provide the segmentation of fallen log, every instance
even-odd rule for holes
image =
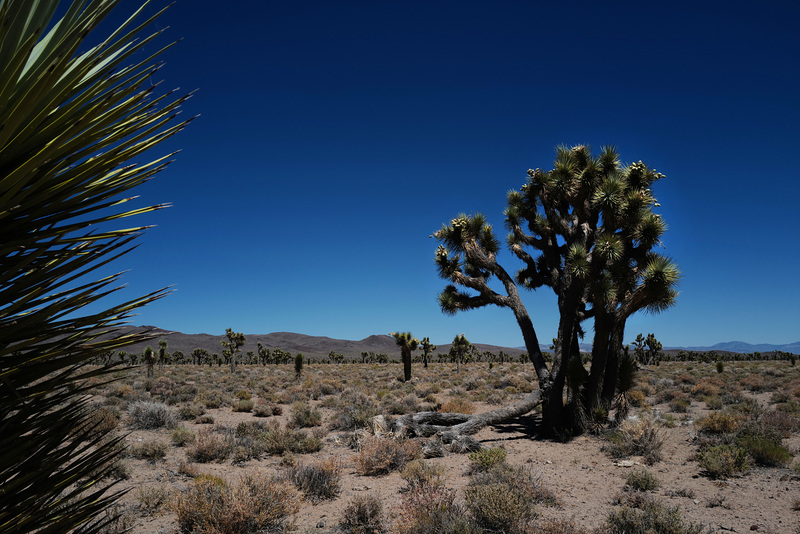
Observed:
[[[542,391],[538,389],[517,403],[491,411],[473,415],[463,414],[431,412],[422,412],[404,415],[395,420],[392,425],[394,433],[399,435],[428,437],[438,433],[444,443],[450,443],[459,436],[475,434],[486,426],[502,423],[524,415],[534,409],[542,400]]]

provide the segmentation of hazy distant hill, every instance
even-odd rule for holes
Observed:
[[[400,351],[393,337],[386,335],[373,335],[358,341],[333,339],[328,337],[312,336],[287,332],[277,332],[268,334],[245,334],[247,340],[241,352],[257,351],[258,342],[268,349],[278,348],[293,353],[302,353],[308,358],[318,359],[326,357],[332,351],[343,355],[347,358],[359,358],[362,352],[383,353],[389,355],[390,359],[400,359]],[[188,355],[196,348],[203,348],[212,353],[221,353],[221,341],[225,339],[225,335],[189,334],[168,331],[155,327],[124,327],[128,330],[142,331],[149,328],[156,336],[151,342],[131,345],[122,350],[131,353],[141,353],[148,344],[157,351],[159,340],[164,339],[168,342],[167,350],[171,352],[180,351]],[[526,350],[475,343],[479,350],[493,352],[497,355],[501,350],[516,357]],[[438,345],[434,353],[448,353],[451,345]]]
[[[779,351],[800,354],[800,341],[788,344],[779,345],[771,344],[751,344],[739,341],[730,341],[715,344],[709,347],[669,347],[669,349],[678,350],[709,351],[722,351],[738,353],[769,352]]]

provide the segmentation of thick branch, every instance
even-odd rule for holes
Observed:
[[[516,404],[476,415],[453,414],[434,412],[423,412],[405,415],[396,420],[393,425],[395,433],[403,435],[420,436],[430,436],[437,433],[441,433],[442,439],[447,444],[460,435],[470,435],[476,433],[486,426],[502,423],[521,416],[531,411],[542,402],[541,395],[542,391],[538,389]]]

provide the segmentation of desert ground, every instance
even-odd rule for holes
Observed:
[[[425,446],[430,438],[401,438],[388,432],[392,419],[409,412],[433,410],[477,414],[512,402],[536,388],[531,364],[481,362],[464,365],[460,374],[449,363],[414,364],[412,381],[403,383],[400,364],[309,364],[298,377],[292,365],[240,365],[234,374],[222,366],[167,365],[146,379],[144,367],[119,372],[117,381],[95,387],[91,401],[103,428],[123,438],[123,460],[114,465],[109,478],[125,477],[116,487],[128,490],[115,510],[122,516],[108,531],[141,533],[230,532],[236,520],[215,515],[256,513],[256,508],[237,492],[258,478],[286,508],[272,512],[274,530],[301,532],[545,532],[622,532],[620,525],[645,524],[642,513],[648,509],[671,526],[654,528],[653,532],[733,532],[800,533],[800,370],[787,361],[711,363],[671,362],[641,370],[628,397],[632,409],[620,425],[596,425],[591,432],[563,441],[539,439],[537,411],[519,419],[481,430],[472,444]],[[425,525],[425,510],[447,508],[461,517]],[[234,500],[211,505],[201,500],[219,498],[227,490]],[[500,511],[517,517],[495,517]]]

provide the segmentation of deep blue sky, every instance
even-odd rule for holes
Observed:
[[[800,116],[798,6],[749,4],[561,2],[289,2],[178,0],[158,22],[159,29],[169,27],[162,41],[184,39],[166,54],[160,89],[199,90],[183,109],[202,116],[160,150],[183,149],[176,162],[142,189],[143,202],[172,202],[174,206],[136,222],[158,224],[117,267],[128,268],[126,297],[174,283],[174,294],[142,310],[133,322],[191,333],[223,333],[227,326],[246,333],[287,331],[352,340],[403,329],[444,344],[463,331],[471,341],[518,347],[523,341],[510,310],[494,308],[444,316],[435,300],[444,283],[436,276],[430,234],[459,213],[484,212],[502,236],[505,192],[524,183],[527,168],[550,168],[556,144],[617,145],[625,162],[643,160],[667,176],[654,190],[670,228],[663,243],[685,273],[677,306],[658,316],[637,316],[628,322],[627,338],[652,331],[667,346],[708,345],[722,341],[786,343],[800,340],[800,261],[798,148]],[[541,341],[547,342],[556,334],[557,314],[553,298],[544,290],[525,298]],[[509,272],[519,267],[508,255],[503,258]],[[138,2],[123,0],[118,16]]]

